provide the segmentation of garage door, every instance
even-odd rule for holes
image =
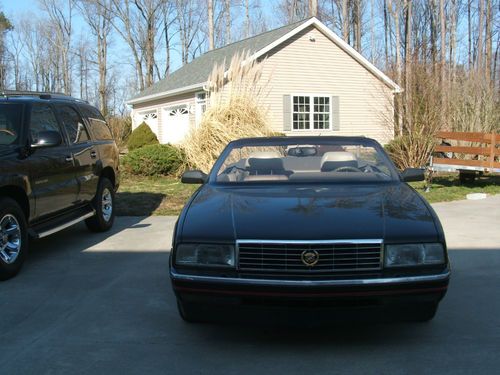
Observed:
[[[189,111],[187,105],[180,106],[172,107],[164,109],[163,123],[162,132],[163,136],[162,139],[162,143],[178,143],[182,141],[188,133],[189,129]]]

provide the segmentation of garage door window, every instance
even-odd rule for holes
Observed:
[[[331,105],[329,96],[296,95],[298,96],[293,96],[293,106],[292,110],[293,116],[293,130],[327,130],[331,129]]]

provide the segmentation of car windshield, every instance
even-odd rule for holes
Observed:
[[[21,122],[22,109],[22,105],[18,104],[8,103],[0,103],[0,146],[5,146],[12,145],[18,143],[20,134]]]
[[[292,139],[284,143],[282,139],[274,144],[267,143],[260,145],[252,143],[248,145],[236,145],[222,154],[221,159],[216,165],[217,170],[216,181],[220,183],[239,183],[268,182],[282,183],[293,182],[303,183],[357,181],[377,182],[392,181],[396,180],[396,173],[393,166],[384,153],[374,142],[364,141],[334,141],[330,140],[318,141],[316,137],[314,142],[296,143]]]

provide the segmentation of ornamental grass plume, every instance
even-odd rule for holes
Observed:
[[[225,62],[221,65],[216,65],[208,78],[206,87],[208,105],[199,125],[193,128],[181,146],[186,157],[186,161],[189,166],[208,172],[224,148],[229,142],[240,138],[269,136],[274,134],[268,125],[267,116],[267,110],[262,107],[261,100],[265,97],[270,76],[267,80],[262,80],[262,69],[265,61],[259,62],[249,59],[250,55],[246,53],[234,55],[226,71]]]

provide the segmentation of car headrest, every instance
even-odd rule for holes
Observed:
[[[246,162],[246,167],[251,170],[264,171],[272,171],[274,172],[284,170],[284,164],[283,166],[282,156],[279,152],[275,151],[261,151],[250,154]]]
[[[357,161],[356,157],[352,153],[345,151],[333,151],[329,152],[326,152],[323,156],[321,160],[321,171],[332,171],[340,167],[345,166],[350,166],[357,167]]]
[[[248,159],[248,167],[250,170],[263,171],[271,171],[275,173],[280,171],[284,171],[284,166],[283,161],[280,157],[266,158],[256,158],[252,157]]]

